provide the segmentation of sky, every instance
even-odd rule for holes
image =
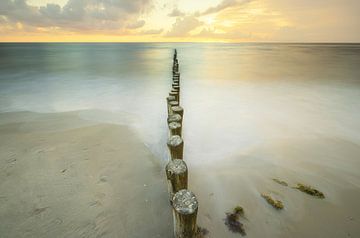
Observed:
[[[360,42],[360,0],[355,0],[191,0],[0,0],[0,42]]]

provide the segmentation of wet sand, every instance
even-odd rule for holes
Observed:
[[[81,111],[75,112],[42,114],[26,112],[0,114],[0,237],[165,237],[172,237],[172,219],[162,161],[152,154],[133,130],[126,126],[101,123],[99,119],[99,111]],[[246,150],[242,150],[218,161],[199,162],[185,158],[189,168],[189,187],[196,195],[199,201],[198,224],[210,231],[208,237],[240,237],[240,235],[231,233],[224,224],[225,212],[230,212],[237,204],[245,208],[245,218],[240,218],[249,237],[360,237],[360,146],[348,140],[323,136],[305,137],[299,135],[296,139],[278,140],[269,140]],[[292,188],[298,183],[310,184],[325,194],[325,199],[319,199]],[[275,210],[261,197],[261,193],[270,194],[273,198],[281,200],[286,207],[282,210]],[[285,181],[290,185],[286,187],[274,182],[273,177]]]
[[[44,114],[22,112],[18,113],[0,113],[0,237],[37,237],[77,237],[171,237],[172,233],[171,212],[167,198],[167,190],[165,178],[160,160],[152,155],[131,129],[127,127],[84,120],[78,117],[78,112]]]
[[[320,137],[307,139],[299,137],[299,140],[270,141],[225,159],[221,163],[213,164],[204,164],[200,167],[190,165],[190,187],[197,194],[201,208],[200,209],[199,223],[210,230],[211,237],[240,237],[240,235],[231,233],[224,224],[225,212],[231,212],[235,206],[240,205],[245,209],[245,219],[239,219],[244,225],[248,237],[348,237],[360,237],[360,146],[347,140]],[[326,195],[324,200],[311,196],[293,188],[298,182],[314,186]],[[281,200],[286,207],[282,210],[277,210],[272,207],[261,197],[261,193],[270,194],[273,198]],[[290,185],[286,187],[274,182],[273,177],[285,181]]]

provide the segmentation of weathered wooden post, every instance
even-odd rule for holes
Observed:
[[[171,108],[174,106],[179,106],[179,102],[177,101],[170,101],[169,104]]]
[[[182,107],[180,106],[174,106],[172,107],[171,108],[171,113],[175,114],[179,114],[181,117],[183,121],[183,119],[184,111]],[[182,124],[182,121],[181,122]]]
[[[175,84],[176,85],[172,85],[171,91],[178,92],[180,91],[180,87],[179,86]],[[174,83],[173,82],[173,84],[174,84]]]
[[[173,83],[171,84],[174,84],[178,86],[180,86],[180,81],[178,80],[173,80]]]
[[[179,64],[178,63],[174,63],[173,68],[173,73],[177,73],[179,70]]]
[[[170,114],[168,117],[167,121],[169,122],[167,123],[176,122],[177,122],[181,124],[182,119],[181,115],[177,114]]]
[[[180,106],[180,91],[176,89],[172,88],[171,91],[172,93],[176,93],[175,94],[176,101],[178,101]]]
[[[174,194],[180,190],[185,189],[187,189],[188,183],[188,172],[186,164],[183,160],[175,159],[175,160],[168,161],[170,162],[166,165],[166,175],[167,177],[170,196],[170,200],[171,202],[174,195]]]
[[[167,142],[168,147],[169,149],[170,155],[172,160],[177,159],[183,159],[183,151],[184,143],[182,139],[179,135],[173,135],[172,137],[171,135]]]
[[[196,196],[189,190],[184,189],[175,193],[172,200],[173,211],[174,223],[174,232],[175,238],[196,238],[196,233],[197,227],[196,222],[198,207],[198,202]]]
[[[173,91],[172,90],[169,94],[169,96],[174,96],[177,102],[178,101],[179,103],[180,95],[179,97],[179,92]]]
[[[171,108],[170,102],[173,101],[177,100],[176,99],[176,97],[174,96],[169,96],[166,98],[167,102],[168,114],[171,114],[172,113]]]
[[[177,135],[181,136],[182,134],[182,126],[180,122],[170,122],[168,125],[170,131],[170,135],[173,136],[173,135]]]

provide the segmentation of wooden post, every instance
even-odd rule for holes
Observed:
[[[184,189],[177,192],[173,197],[172,204],[173,208],[174,226],[174,232],[175,238],[196,238],[196,233],[197,227],[196,222],[198,207],[198,202],[196,196],[189,190]]]
[[[175,159],[176,160],[171,160],[166,166],[166,175],[167,177],[170,196],[170,201],[172,204],[172,199],[175,193],[183,189],[187,189],[188,183],[188,172],[186,164],[183,160]]]
[[[179,102],[180,97],[179,96],[179,92],[173,91],[172,90],[169,94],[170,96],[174,96],[177,102],[178,101]]]
[[[171,107],[170,103],[171,101],[175,101],[176,99],[176,97],[174,96],[169,96],[165,99],[167,99],[167,102],[168,114],[171,114]]]
[[[169,104],[171,108],[174,106],[179,106],[179,102],[177,101],[170,101]]]
[[[174,95],[176,99],[176,101],[181,101],[179,100],[180,98],[180,91],[176,89],[172,88],[171,91],[171,93],[175,93],[175,95]]]
[[[173,122],[177,122],[181,124],[182,119],[181,115],[177,114],[172,114],[170,115],[169,115],[167,120],[169,124],[170,123]]]
[[[178,63],[174,63],[173,68],[173,73],[177,73],[179,70],[179,64]]]
[[[172,107],[171,108],[171,112],[174,114],[179,114],[182,118],[183,121],[183,116],[184,112],[183,108],[180,106],[174,106]],[[182,124],[182,121],[181,122]]]
[[[184,143],[182,139],[179,135],[173,135],[175,136],[170,136],[170,137],[167,142],[167,143],[171,157],[172,160],[177,159],[183,159],[183,151]]]
[[[177,135],[181,136],[182,134],[182,127],[180,122],[170,122],[168,125],[170,131],[170,135],[173,136],[173,135]]]
[[[176,99],[176,95],[179,93],[177,92],[171,91],[170,93],[169,91],[169,96],[174,96]]]
[[[180,92],[180,86],[177,84],[173,83],[172,86],[173,89],[179,92]]]

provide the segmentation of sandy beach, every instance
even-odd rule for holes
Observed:
[[[101,123],[83,119],[78,115],[91,115],[96,113],[91,111],[60,113],[38,113],[24,112],[0,114],[0,156],[1,160],[0,183],[1,198],[0,215],[1,222],[0,229],[3,237],[172,237],[172,224],[171,209],[168,204],[166,183],[161,160],[155,158],[131,129],[125,126]],[[359,158],[360,146],[349,141],[321,138],[305,139],[295,141],[290,140],[266,143],[262,146],[243,151],[225,160],[220,164],[204,163],[202,167],[187,161],[190,167],[190,189],[196,193],[200,204],[198,224],[210,231],[208,237],[239,237],[239,234],[231,233],[224,224],[225,212],[230,212],[235,206],[240,205],[245,209],[245,217],[241,220],[249,237],[357,237],[360,233],[360,208],[358,204],[360,197],[360,176],[357,170],[360,166]],[[326,195],[325,199],[314,198],[293,188],[299,182],[317,187]],[[285,210],[277,211],[262,199],[260,193],[266,193],[284,202]],[[283,186],[274,182],[273,177],[286,181],[290,186]]]
[[[80,119],[77,112],[44,114],[25,112],[17,113],[0,113],[0,120],[0,221],[1,237],[37,237],[138,237],[170,237],[172,233],[171,211],[168,204],[166,183],[162,168],[159,163],[138,138],[132,130],[124,126],[97,123]]]
[[[11,238],[63,238],[93,237],[120,238],[173,237],[173,224],[164,169],[169,157],[167,145],[168,136],[166,97],[171,86],[171,66],[173,49],[178,48],[181,74],[181,105],[184,109],[182,136],[184,140],[184,158],[189,172],[188,187],[197,197],[199,204],[197,224],[209,231],[207,238],[231,238],[242,237],[240,233],[232,233],[225,224],[226,213],[238,206],[244,207],[245,215],[240,218],[248,238],[360,237],[360,99],[359,80],[360,44],[292,44],[140,43],[136,44],[53,44],[1,45],[0,88],[0,237]],[[325,194],[324,200],[293,189],[299,183],[312,186]],[[261,194],[266,194],[283,203],[284,208],[278,211],[267,203]],[[272,179],[284,180],[289,186],[278,184]]]
[[[225,217],[224,211],[231,212],[234,207],[240,205],[245,209],[245,218],[241,220],[249,237],[360,237],[360,208],[358,204],[360,200],[360,176],[359,172],[360,164],[359,158],[360,146],[349,141],[321,138],[315,138],[310,140],[288,140],[275,143],[270,141],[264,145],[242,152],[228,159],[224,163],[213,165],[208,164],[201,168],[197,167],[191,171],[190,176],[193,183],[190,185],[199,197],[199,201],[202,206],[199,221],[205,227],[209,228],[211,237],[239,237],[239,234],[234,234],[228,231],[226,226],[221,222]],[[325,194],[325,199],[321,199],[311,196],[293,188],[298,183],[310,184]],[[262,193],[270,194],[273,198],[281,200],[284,205],[284,209],[279,211],[270,206],[260,195]],[[274,182],[273,178],[286,181],[290,186],[283,186]]]

